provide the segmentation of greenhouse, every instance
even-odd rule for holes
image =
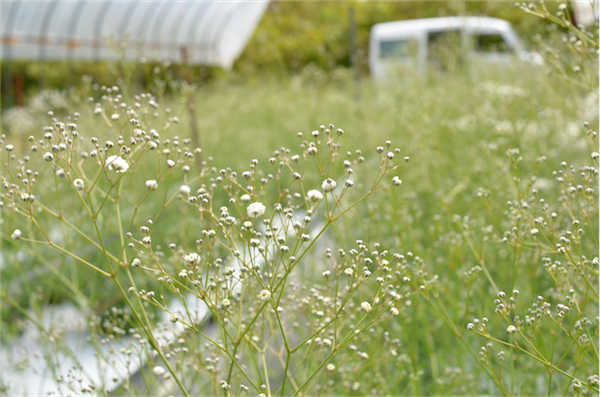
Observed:
[[[113,59],[121,55],[133,60],[150,59],[168,60],[174,63],[185,63],[216,66],[229,69],[245,47],[268,5],[268,1],[244,2],[210,1],[179,2],[159,1],[153,2],[131,1],[3,1],[0,5],[2,20],[0,27],[2,42],[1,59],[6,60],[102,60]]]

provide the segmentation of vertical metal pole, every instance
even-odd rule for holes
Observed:
[[[356,24],[354,11],[353,7],[349,7],[349,23],[351,55],[351,65],[354,72],[355,98],[356,102],[359,103],[361,99],[361,90],[360,73],[358,63],[357,47],[356,30]]]
[[[7,42],[3,44],[6,56],[5,59],[5,67],[4,74],[2,77],[4,81],[4,107],[8,108],[14,105],[13,90],[14,86],[13,67],[13,63],[11,51],[11,41],[13,40],[12,33],[18,10],[20,5],[20,1],[16,1],[11,4],[6,29],[6,35],[8,38]]]

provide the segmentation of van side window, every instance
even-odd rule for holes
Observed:
[[[503,37],[499,34],[473,34],[474,44],[474,50],[478,52],[512,52],[513,49],[507,44]]]
[[[410,58],[416,57],[418,48],[418,41],[414,39],[405,39],[401,40],[396,40],[380,41],[380,58],[385,59]]]

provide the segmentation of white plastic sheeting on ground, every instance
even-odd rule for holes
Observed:
[[[26,60],[101,60],[118,58],[119,53],[132,60],[149,59],[168,60],[172,62],[208,65],[229,69],[242,52],[268,6],[268,0],[248,1],[206,0],[182,1],[132,1],[110,0],[101,1],[71,0],[3,0],[0,4],[1,59]]]

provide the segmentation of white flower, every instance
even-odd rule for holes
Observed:
[[[160,376],[164,375],[166,371],[165,370],[162,366],[155,366],[152,371],[156,376]]]
[[[390,311],[392,315],[397,316],[399,314],[399,310],[395,307],[391,307]]]
[[[17,240],[21,238],[22,234],[22,233],[19,229],[15,229],[11,236],[11,237],[13,240]]]
[[[84,182],[83,180],[78,178],[73,181],[73,185],[76,189],[81,191],[82,190],[84,189]]]
[[[513,325],[509,325],[507,328],[507,333],[511,334],[515,334],[513,333],[517,332],[517,328]]]
[[[317,202],[322,200],[324,196],[323,195],[319,190],[311,190],[307,192],[307,196],[310,201]]]
[[[331,271],[329,270],[327,270],[323,272],[322,275],[325,278],[329,278],[331,275]]]
[[[395,186],[400,186],[402,184],[402,180],[400,179],[396,176],[395,175],[392,179],[392,184]]]
[[[109,170],[116,170],[116,172],[124,173],[125,172],[129,169],[129,165],[127,161],[121,157],[116,155],[112,155],[107,158],[105,163],[108,167]]]
[[[537,236],[535,235],[539,234],[539,229],[535,228],[532,228],[530,232],[532,234],[530,235]]]
[[[324,192],[329,192],[335,189],[337,185],[335,180],[331,179],[332,178],[328,178],[322,182],[322,190],[326,191]]]
[[[197,265],[200,261],[201,258],[200,257],[197,253],[194,252],[184,256],[184,260],[190,265],[192,266]]]
[[[247,209],[247,213],[249,217],[254,218],[264,215],[266,208],[261,202],[255,202],[248,205]]]
[[[335,366],[335,365],[331,363],[327,365],[326,369],[329,371],[334,371],[336,367]]]
[[[370,303],[365,301],[364,301],[360,304],[361,310],[362,310],[367,313],[371,312],[372,311],[372,307]]]
[[[231,305],[231,301],[230,300],[225,298],[221,302],[224,307],[227,307]]]
[[[166,163],[169,168],[171,168],[175,166],[175,162],[173,160],[169,159],[168,159]]]
[[[264,289],[259,293],[258,298],[263,301],[268,301],[271,297],[271,292],[268,290]]]
[[[156,190],[158,186],[158,184],[156,180],[148,180],[145,182],[145,186],[150,190]]]
[[[348,276],[352,276],[353,274],[353,269],[351,268],[347,268],[344,270],[344,274]]]
[[[189,195],[191,191],[190,187],[187,185],[184,185],[180,186],[180,192],[185,195]]]
[[[240,198],[241,201],[245,203],[250,201],[251,200],[251,196],[248,194],[243,194]]]
[[[43,157],[44,160],[50,162],[48,161],[52,161],[54,157],[51,153],[48,152],[44,154]]]

